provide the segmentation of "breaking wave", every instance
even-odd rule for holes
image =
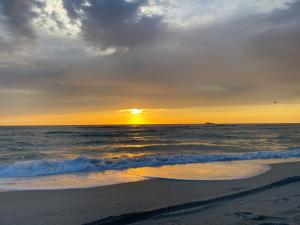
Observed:
[[[264,151],[258,152],[236,153],[208,154],[185,154],[163,155],[150,155],[135,157],[109,158],[95,158],[81,157],[73,159],[61,160],[37,160],[17,162],[12,164],[4,165],[0,166],[0,177],[4,178],[17,177],[28,177],[63,174],[86,172],[92,172],[110,170],[122,170],[131,168],[148,167],[153,167],[166,165],[185,164],[192,163],[213,162],[245,160],[266,159],[291,158],[300,157],[300,148],[295,148],[284,151]]]

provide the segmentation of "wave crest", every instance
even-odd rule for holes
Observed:
[[[152,167],[166,165],[184,164],[193,163],[210,162],[231,161],[244,160],[267,159],[287,158],[300,157],[300,148],[283,151],[264,151],[258,152],[236,153],[212,154],[186,154],[164,155],[151,155],[135,157],[111,158],[95,158],[81,157],[73,159],[63,160],[38,160],[18,162],[12,164],[0,166],[0,177],[4,178],[17,177],[27,177],[51,175],[85,172],[90,172],[110,170],[122,170],[131,168],[148,167]]]

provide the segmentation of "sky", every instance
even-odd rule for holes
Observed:
[[[204,123],[209,121],[219,123],[273,123],[300,122],[300,0],[295,0],[0,0],[0,125],[85,124],[183,123]],[[137,113],[133,113],[131,109],[142,109]]]

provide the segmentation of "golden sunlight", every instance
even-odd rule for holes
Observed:
[[[209,107],[195,108],[173,109],[142,109],[136,108],[119,110],[95,111],[79,113],[49,114],[32,114],[10,115],[1,115],[0,120],[0,125],[62,125],[99,124],[178,124],[205,123],[209,121],[216,123],[297,123],[300,119],[300,104],[279,104],[275,105],[271,105],[238,106],[236,107]]]
[[[129,124],[148,124],[147,115],[148,111],[147,109],[147,114],[145,109],[134,108],[130,109],[120,110],[118,111],[123,113],[123,117],[125,118],[125,122],[122,123]]]
[[[127,110],[130,112],[131,116],[130,115],[127,121],[127,123],[132,124],[146,124],[147,122],[143,114],[142,114],[144,110],[142,109],[135,108]]]
[[[129,111],[133,114],[141,114],[143,111],[143,109],[133,108],[135,109],[130,109]]]

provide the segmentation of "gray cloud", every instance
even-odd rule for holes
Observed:
[[[278,12],[274,13],[268,17],[264,19],[268,24],[268,27],[263,31],[256,35],[250,42],[248,48],[251,53],[265,65],[263,66],[274,68],[274,71],[269,73],[275,73],[280,71],[282,75],[285,79],[293,79],[300,80],[299,72],[300,68],[299,62],[300,54],[300,2],[298,1],[293,4],[291,4],[289,10],[285,10]]]
[[[0,6],[1,12],[4,18],[4,23],[13,34],[14,36],[23,38],[24,37],[30,39],[36,39],[36,34],[32,27],[32,20],[39,15],[33,11],[33,7],[44,8],[44,3],[38,0],[0,0]]]
[[[63,5],[66,10],[68,15],[71,18],[69,19],[75,20],[80,18],[80,11],[84,6],[85,0],[62,0]]]
[[[99,0],[89,1],[90,5],[82,4],[85,2],[81,0],[70,1],[64,0],[64,6],[68,13],[71,19],[80,19],[82,24],[81,27],[81,33],[84,39],[95,47],[99,47],[103,49],[114,48],[131,48],[148,42],[154,39],[164,31],[164,27],[161,16],[145,15],[140,14],[140,7],[147,5],[148,1],[144,0],[127,1],[125,0]]]
[[[36,55],[33,65],[24,66],[8,65],[0,72],[0,90],[12,89],[21,95],[23,90],[31,90],[36,95],[30,94],[30,100],[23,101],[29,109],[47,112],[52,111],[101,109],[124,108],[132,106],[166,108],[175,108],[220,105],[237,105],[268,104],[276,100],[282,103],[299,103],[300,99],[299,53],[300,49],[300,17],[298,13],[300,9],[299,0],[285,9],[278,10],[268,14],[254,14],[205,27],[184,28],[176,29],[165,28],[160,17],[150,17],[137,13],[145,1],[102,0],[92,1],[90,6],[83,5],[83,1],[67,1],[63,3],[70,18],[75,21],[78,19],[82,21],[81,34],[88,43],[104,49],[112,47],[121,48],[128,47],[133,49],[123,54],[100,56],[90,54],[84,44],[77,40],[72,45],[68,39],[51,41],[47,39],[41,55]],[[17,111],[18,96],[14,95],[14,99],[7,103]],[[162,33],[167,35],[150,45],[144,44]],[[0,93],[0,98],[7,99],[10,93]]]

